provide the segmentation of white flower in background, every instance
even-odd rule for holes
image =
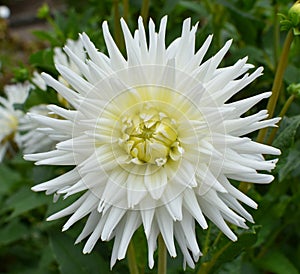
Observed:
[[[0,5],[0,18],[7,19],[10,17],[10,9],[6,6],[4,5]]]
[[[0,97],[0,163],[8,150],[10,154],[15,154],[15,144],[19,147],[21,146],[20,136],[18,131],[19,121],[24,114],[24,112],[16,108],[18,104],[23,104],[27,98],[29,93],[30,87],[29,83],[23,83],[25,84],[18,83],[20,84],[8,85],[4,87],[4,91],[7,97],[8,98]]]
[[[44,80],[41,76],[36,70],[35,72],[34,70],[33,75],[32,79],[31,79],[35,86],[44,91],[48,90],[47,89],[47,86]]]
[[[70,69],[76,73],[82,76],[82,73],[80,69],[77,65],[77,61],[73,59],[68,57],[68,56],[61,48],[57,47],[55,48],[54,49],[54,63],[57,65],[62,65]],[[84,61],[87,57],[81,40],[79,39],[77,40],[67,39],[66,46],[68,49],[70,51],[75,55],[78,60]],[[65,84],[68,85],[69,83],[63,79],[60,75],[59,80],[60,81]]]
[[[46,134],[42,131],[49,130],[46,128],[40,128],[40,124],[30,117],[38,114],[46,116],[52,116],[48,109],[46,105],[38,105],[29,109],[30,113],[27,114],[22,117],[19,122],[19,132],[21,132],[20,138],[22,146],[23,153],[32,153],[46,151],[54,148],[55,143],[48,134]]]
[[[48,109],[66,120],[37,115],[31,116],[43,127],[48,127],[48,132],[57,143],[56,149],[43,153],[25,155],[25,159],[35,161],[37,165],[73,165],[74,169],[56,178],[33,187],[33,191],[44,191],[48,194],[63,194],[67,197],[76,193],[84,192],[73,204],[48,218],[52,220],[71,215],[62,230],[67,229],[88,214],[86,224],[75,243],[89,237],[82,252],[90,253],[98,240],[108,241],[115,237],[111,261],[112,267],[118,259],[123,259],[132,236],[139,226],[143,225],[148,244],[149,266],[154,266],[153,254],[156,248],[157,238],[160,232],[171,257],[176,257],[175,238],[187,264],[192,268],[201,254],[195,235],[195,220],[203,229],[207,228],[206,218],[210,219],[233,241],[238,240],[226,222],[246,229],[246,220],[253,222],[251,215],[241,206],[240,201],[255,209],[257,204],[230,184],[229,179],[258,183],[271,183],[273,175],[256,172],[262,170],[270,171],[274,168],[276,160],[265,161],[262,154],[280,155],[280,150],[253,141],[243,136],[258,129],[274,125],[279,119],[264,120],[268,117],[266,109],[245,118],[244,113],[261,100],[270,96],[270,91],[246,99],[229,103],[230,98],[261,75],[263,69],[259,68],[250,74],[246,72],[254,66],[246,64],[247,58],[239,60],[231,67],[217,68],[230,47],[231,41],[227,42],[221,50],[205,62],[202,62],[212,40],[210,35],[200,49],[195,52],[195,36],[198,25],[191,27],[191,19],[184,20],[181,36],[166,47],[165,40],[167,18],[163,17],[157,33],[153,21],[149,22],[149,43],[140,17],[138,27],[132,36],[125,22],[121,20],[126,45],[127,59],[123,57],[109,32],[107,22],[103,22],[103,33],[109,56],[97,51],[85,33],[80,36],[87,55],[85,61],[66,45],[65,50],[69,63],[56,59],[57,69],[68,84],[64,85],[47,74],[43,75],[48,85],[52,87],[74,107],[72,111],[53,105]],[[78,70],[70,68],[70,61],[75,64]]]

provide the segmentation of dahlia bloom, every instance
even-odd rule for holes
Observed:
[[[200,49],[195,52],[195,37],[197,25],[191,27],[191,19],[186,19],[183,24],[181,36],[166,47],[165,40],[167,18],[163,17],[157,33],[153,21],[149,21],[149,42],[141,17],[138,21],[138,28],[132,36],[125,22],[121,21],[126,46],[127,58],[123,57],[109,31],[107,22],[103,22],[103,32],[108,54],[100,53],[85,33],[80,38],[87,57],[77,56],[67,45],[64,49],[69,58],[79,70],[72,69],[58,61],[56,67],[68,85],[63,84],[47,74],[43,74],[46,83],[57,91],[73,108],[67,109],[53,105],[48,106],[48,110],[65,119],[59,119],[38,115],[32,116],[45,130],[56,143],[56,149],[47,152],[25,155],[25,159],[35,161],[37,165],[74,165],[72,170],[58,177],[33,187],[33,191],[44,191],[48,194],[64,195],[65,198],[76,193],[83,193],[73,204],[49,217],[48,221],[71,215],[63,228],[63,232],[87,215],[86,223],[75,243],[87,238],[83,253],[90,253],[98,240],[108,241],[115,237],[111,260],[112,267],[118,259],[124,258],[132,235],[139,227],[143,226],[148,245],[148,259],[150,269],[154,264],[153,254],[157,245],[157,236],[161,234],[170,255],[174,258],[177,254],[174,242],[176,240],[184,257],[184,262],[193,267],[201,254],[195,234],[196,223],[206,230],[208,218],[214,223],[233,241],[237,240],[228,223],[247,229],[246,220],[253,222],[251,215],[242,207],[241,202],[253,208],[257,207],[256,203],[232,185],[228,179],[240,180],[259,184],[270,183],[273,179],[272,175],[257,171],[271,171],[277,160],[264,160],[263,154],[280,155],[279,149],[254,142],[245,135],[259,129],[275,125],[279,118],[265,120],[268,116],[266,109],[249,116],[242,116],[254,105],[272,94],[267,92],[235,102],[227,101],[262,74],[263,68],[247,73],[253,66],[247,63],[247,58],[239,60],[232,66],[222,68],[218,67],[231,45],[231,41],[227,42],[221,50],[203,63],[204,57],[212,40],[212,36],[208,37]]]
[[[61,48],[57,47],[55,48],[54,49],[54,57],[53,57],[55,65],[62,65],[72,70],[77,74],[81,76],[82,76],[82,72],[73,59],[68,57],[68,56]],[[66,46],[76,57],[82,61],[86,60],[87,57],[81,40],[79,39],[77,40],[67,39]],[[67,85],[70,84],[65,80],[64,80],[62,76],[59,76],[59,81]]]
[[[19,119],[19,125],[18,129],[20,133],[19,139],[22,146],[23,153],[33,153],[38,152],[47,151],[55,147],[55,142],[46,134],[42,132],[45,130],[48,128],[41,128],[40,124],[35,121],[31,116],[38,115],[48,116],[52,114],[48,111],[47,105],[40,104],[29,109],[29,113],[28,113]]]
[[[17,106],[19,104],[23,104],[27,98],[29,93],[30,87],[30,83],[24,83],[24,84],[18,83],[20,84],[8,85],[4,87],[4,92],[7,98],[0,97],[0,163],[8,150],[10,154],[15,154],[16,144],[19,148],[21,146],[21,142],[19,132],[18,133],[19,120],[24,116],[24,112],[18,109]]]
[[[31,80],[32,81],[34,85],[32,85],[33,88],[37,87],[42,90],[45,91],[47,90],[47,88],[46,84],[44,80],[41,76],[37,71],[34,71],[33,74],[33,76]]]

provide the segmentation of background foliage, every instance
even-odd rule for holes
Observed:
[[[46,5],[37,10],[37,16],[42,20],[47,20],[51,27],[48,31],[35,31],[34,35],[46,46],[31,53],[26,64],[14,69],[14,81],[30,80],[32,70],[45,71],[57,77],[53,61],[53,47],[63,46],[67,38],[77,39],[78,33],[86,32],[101,51],[105,51],[100,22],[107,20],[121,48],[123,42],[120,33],[119,16],[125,17],[132,30],[136,28],[137,18],[142,13],[145,17],[150,16],[157,24],[163,15],[168,14],[167,41],[170,41],[180,34],[183,19],[191,16],[193,23],[199,22],[199,30],[197,34],[197,43],[199,47],[210,32],[214,34],[213,44],[207,56],[211,56],[229,39],[233,38],[234,42],[222,65],[230,65],[239,58],[249,55],[249,62],[256,66],[265,66],[264,75],[237,96],[246,97],[271,89],[282,46],[286,31],[280,31],[280,13],[286,15],[293,2],[286,0],[208,0],[198,1],[166,0],[138,1],[98,0],[74,1],[68,0],[64,11],[53,13]],[[251,188],[248,193],[259,205],[259,209],[255,211],[250,209],[256,223],[250,224],[247,231],[234,228],[240,239],[234,243],[229,240],[213,225],[205,232],[197,226],[197,235],[203,255],[195,270],[187,269],[186,273],[253,274],[260,273],[295,274],[300,273],[300,238],[300,137],[298,128],[300,124],[300,103],[298,97],[299,92],[296,88],[294,101],[286,113],[274,140],[273,145],[281,149],[282,154],[275,172],[276,180],[270,185],[259,185]],[[79,223],[63,234],[60,230],[64,221],[45,222],[45,218],[55,211],[69,203],[71,198],[52,204],[52,198],[41,193],[37,194],[31,191],[30,187],[63,172],[62,167],[36,167],[31,163],[25,162],[20,153],[0,164],[0,273],[26,273],[31,274],[66,273],[110,273],[109,264],[112,243],[98,243],[93,253],[89,255],[81,255],[82,244],[74,245],[74,240],[82,227]],[[277,116],[289,97],[288,86],[300,83],[300,43],[299,36],[295,36],[289,55],[289,59],[279,100],[275,113]],[[146,249],[142,231],[138,231],[134,237],[141,273],[155,273],[157,270],[149,271],[145,257]],[[47,93],[34,89],[25,108],[41,102],[48,103],[56,99],[51,90]],[[168,260],[168,274],[183,273],[181,254],[177,258]],[[111,273],[128,273],[127,261],[123,260],[117,263]],[[9,60],[2,60],[2,76],[11,69]],[[257,108],[265,107],[267,102],[262,102]]]

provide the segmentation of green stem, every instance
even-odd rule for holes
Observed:
[[[203,263],[200,267],[199,272],[198,270],[197,274],[208,274],[215,264],[220,256],[232,243],[231,241],[224,246],[217,252],[214,255],[211,259],[210,261]]]
[[[287,225],[288,224],[284,224],[282,225],[274,231],[272,233],[268,239],[268,241],[264,244],[262,248],[258,254],[256,258],[259,259],[263,257],[268,250],[272,244],[277,238],[280,233]]]
[[[129,0],[123,0],[123,9],[124,13],[123,16],[125,21],[128,22],[129,14]]]
[[[131,240],[128,247],[127,255],[128,261],[128,265],[130,272],[130,274],[139,274],[139,272],[136,260],[135,251],[133,243],[133,240]]]
[[[269,114],[269,118],[273,117],[274,112],[277,102],[281,88],[284,74],[288,61],[288,56],[291,44],[293,40],[293,32],[291,29],[288,33],[284,43],[283,48],[278,65],[275,76],[272,89],[272,94],[268,102],[267,109]],[[264,143],[267,130],[266,128],[260,130],[257,138],[257,142]]]
[[[207,230],[205,239],[203,251],[203,255],[207,254],[207,253],[209,249],[210,239],[211,225],[209,225],[208,228],[208,230]]]
[[[291,95],[286,102],[283,107],[279,115],[279,117],[283,118],[289,108],[295,97],[295,95]],[[266,143],[270,145],[271,144],[273,143],[275,137],[279,126],[282,120],[277,123],[278,127],[274,127],[272,130]]]
[[[165,244],[163,239],[161,235],[161,233],[158,238],[158,274],[166,274],[167,272],[167,252]]]
[[[144,23],[145,24],[146,24],[148,19],[149,11],[150,0],[143,0],[141,10],[141,15],[143,19]]]
[[[214,241],[212,246],[216,246],[220,239],[223,234],[220,230],[216,238],[215,237],[215,241]]]
[[[120,23],[119,3],[119,1],[118,0],[114,0],[113,2],[114,20],[114,37],[117,45],[122,52],[123,46],[122,33]]]
[[[267,108],[269,114],[269,118],[272,118],[274,113],[275,109],[277,103],[281,88],[284,74],[288,61],[288,56],[290,48],[291,45],[294,37],[292,32],[294,31],[290,30],[287,35],[284,43],[283,48],[277,68],[272,88],[272,94],[268,101]],[[256,141],[260,143],[266,143],[265,138],[266,138],[267,128],[264,128],[259,131]],[[253,185],[247,182],[241,182],[239,186],[239,188],[242,192],[247,193],[252,186]],[[277,132],[274,133],[274,137],[276,133]]]
[[[274,15],[273,13],[274,19],[274,53],[275,67],[277,67],[277,65],[279,54],[279,50],[280,32],[280,27],[278,17],[278,5],[277,2],[274,6]]]

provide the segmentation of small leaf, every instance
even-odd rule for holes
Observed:
[[[289,152],[284,160],[281,162],[280,163],[278,168],[279,182],[283,181],[289,174],[298,168],[299,168],[300,164],[300,160],[299,162],[300,156],[300,142],[297,142],[297,145],[293,146],[290,150],[289,148]]]
[[[44,195],[40,195],[31,191],[29,187],[25,186],[21,188],[8,199],[7,200],[3,209],[4,210],[11,210],[13,211],[9,218],[10,219],[20,215],[21,214],[45,204],[49,203],[49,201],[50,197]]]
[[[275,274],[289,273],[290,274],[299,274],[299,272],[289,259],[282,253],[278,250],[273,250],[269,252],[266,255],[258,261],[259,266],[263,268],[265,270],[271,272]]]
[[[7,224],[9,225],[4,226],[2,225],[0,232],[0,246],[3,245],[7,245],[12,243],[13,242],[21,239],[27,234],[28,230],[25,225],[24,225],[16,219],[15,219],[11,222]]]
[[[49,49],[45,49],[37,52],[31,55],[29,61],[30,59],[30,63],[36,67],[47,72],[51,72],[49,73],[54,74],[56,73],[56,70],[54,66],[53,55],[53,51]]]
[[[283,122],[285,122],[286,126],[282,126],[279,134],[274,141],[273,144],[274,147],[277,147],[283,151],[284,151],[289,148],[293,144],[295,135],[300,124],[300,115],[298,115],[291,118],[284,118]]]
[[[104,262],[103,258],[98,254],[94,252],[94,253],[84,255],[82,252],[82,247],[78,246],[74,246],[74,240],[67,235],[61,232],[53,232],[49,234],[50,238],[50,244],[52,249],[55,254],[56,259],[59,265],[59,268],[62,274],[81,274],[85,273],[87,274],[100,273],[104,274],[106,273],[110,273],[108,266],[108,264]]]
[[[13,187],[17,185],[17,183],[21,181],[21,175],[2,163],[0,166],[0,176],[1,180],[0,187],[0,194],[5,194],[10,192],[13,188]]]
[[[236,242],[231,242],[231,241],[224,245],[220,247],[217,248],[219,248],[217,252],[213,255],[212,259],[208,262],[208,264],[213,263],[213,267],[211,268],[212,272],[212,273],[224,264],[233,260],[239,256],[245,249],[249,248],[255,244],[257,240],[257,232],[256,230],[260,227],[256,226],[253,226],[252,229],[238,236],[238,241]]]

